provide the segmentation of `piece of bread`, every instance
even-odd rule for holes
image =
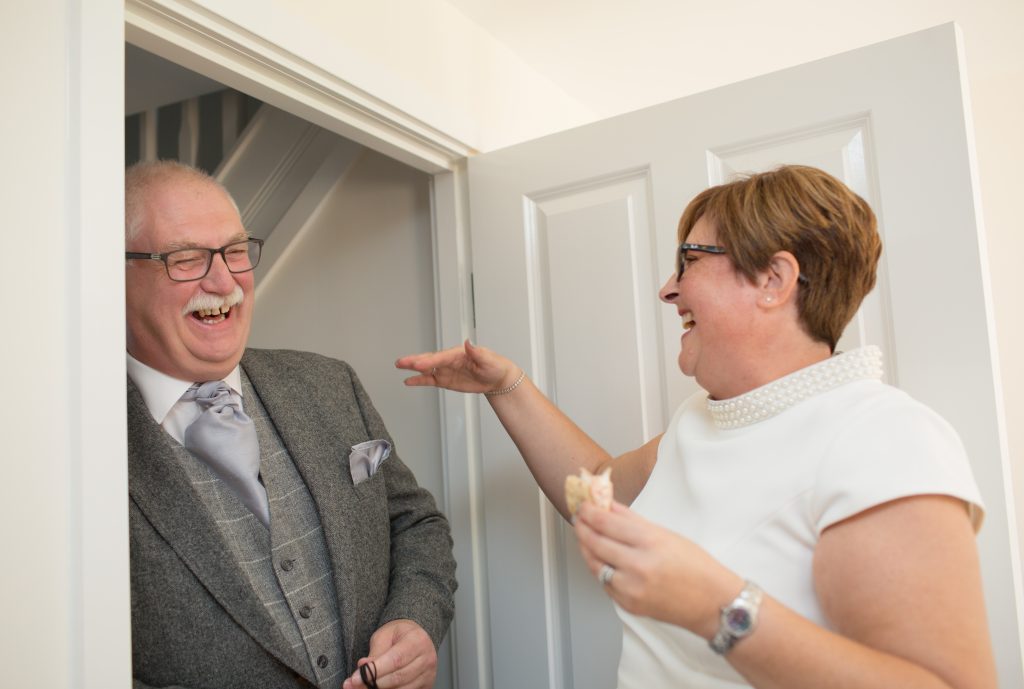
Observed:
[[[610,478],[611,466],[607,468],[598,474],[591,474],[586,468],[581,468],[579,476],[571,475],[567,476],[565,482],[565,494],[567,505],[570,515],[574,516],[582,503],[589,500],[598,507],[604,509],[610,509],[613,495],[613,488]]]

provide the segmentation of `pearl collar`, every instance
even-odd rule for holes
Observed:
[[[883,375],[881,350],[875,346],[867,346],[845,353],[838,353],[828,359],[804,368],[736,397],[724,400],[707,399],[707,407],[717,427],[724,430],[748,426],[772,417],[807,399],[849,382],[864,379],[880,379]]]

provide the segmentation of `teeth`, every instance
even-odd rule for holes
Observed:
[[[684,330],[688,330],[692,328],[695,324],[692,312],[684,312],[681,316],[683,322],[683,326]]]
[[[194,312],[201,318],[205,318],[217,316],[220,316],[229,312],[231,308],[230,306],[222,306],[209,309],[200,309]]]

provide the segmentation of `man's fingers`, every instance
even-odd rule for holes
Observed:
[[[396,654],[397,645],[375,660],[369,662],[374,665],[376,685],[379,689],[428,689],[432,687],[436,674],[436,655],[425,656],[418,654],[411,657],[406,655]],[[369,675],[371,670],[364,671]]]
[[[385,625],[371,637],[368,657],[360,660],[360,664],[372,661],[376,675],[376,685],[381,689],[431,689],[436,676],[437,656],[431,638],[419,625],[407,620],[395,620]],[[352,677],[354,688],[361,689],[365,685],[358,670]]]

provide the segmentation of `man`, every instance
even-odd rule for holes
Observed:
[[[220,185],[204,173],[176,162],[140,163],[126,172],[126,296],[133,671],[136,687],[363,687],[375,677],[380,686],[422,689],[434,686],[438,646],[453,615],[454,565],[448,523],[390,446],[390,437],[353,371],[344,363],[304,352],[246,350],[253,309],[254,268],[262,243],[247,236],[234,202]]]

